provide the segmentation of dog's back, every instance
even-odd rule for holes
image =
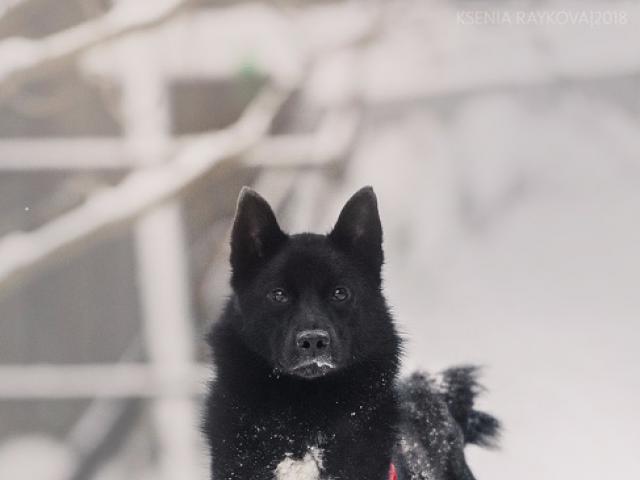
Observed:
[[[400,419],[399,438],[394,457],[400,480],[417,480],[421,479],[438,480],[470,480],[474,478],[465,461],[463,449],[466,444],[474,444],[482,446],[495,446],[499,431],[499,421],[490,415],[474,409],[474,400],[482,388],[477,380],[478,368],[471,366],[449,368],[437,379],[425,373],[415,373],[408,378],[401,381],[398,386],[401,414]]]

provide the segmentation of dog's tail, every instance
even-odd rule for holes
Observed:
[[[479,368],[474,366],[461,366],[447,369],[443,372],[438,388],[446,403],[452,416],[460,426],[463,433],[465,443],[491,447],[496,446],[500,431],[500,422],[492,415],[474,409],[475,398],[485,389],[478,383]]]

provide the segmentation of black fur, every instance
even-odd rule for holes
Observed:
[[[464,436],[465,443],[488,447],[494,447],[498,436],[500,426],[497,419],[487,413],[479,411],[473,409],[475,399],[483,390],[477,379],[479,372],[478,366],[463,366],[449,369],[443,372],[440,390],[453,417],[460,426]]]
[[[397,463],[402,479],[421,478],[449,480],[473,478],[464,463],[463,443],[488,443],[498,426],[493,418],[472,410],[477,385],[473,371],[449,370],[449,389],[440,393],[426,377],[415,376],[398,386],[396,382],[401,344],[381,290],[382,234],[375,195],[369,186],[356,193],[345,205],[332,232],[327,235],[306,234],[288,235],[282,232],[269,205],[257,193],[245,188],[240,196],[232,234],[231,255],[233,294],[209,338],[217,371],[207,400],[204,430],[211,449],[212,480],[272,480],[283,459],[300,460],[313,451],[323,480],[387,480],[390,462]],[[444,465],[428,477],[415,476],[416,461]],[[446,444],[447,449],[433,449]]]
[[[485,446],[494,446],[499,430],[498,421],[490,415],[473,409],[475,398],[481,389],[476,380],[477,372],[476,367],[457,367],[444,371],[440,383],[424,373],[415,373],[398,384],[401,415],[398,444],[395,451],[395,462],[399,469],[401,479],[425,479],[470,480],[474,478],[464,458],[463,448],[467,444],[472,443]]]

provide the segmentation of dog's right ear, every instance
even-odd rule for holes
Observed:
[[[377,199],[372,187],[368,186],[361,189],[352,196],[347,202],[340,213],[336,224],[329,235],[329,239],[337,246],[347,252],[354,258],[359,259],[364,266],[371,271],[379,284],[383,260],[382,239],[382,229],[377,204]]]
[[[242,279],[246,279],[248,275],[252,275],[255,270],[287,240],[287,236],[280,228],[273,212],[266,200],[253,190],[247,187],[243,187],[239,195],[231,237],[231,255],[230,259],[233,273],[232,280],[234,286],[240,284]]]

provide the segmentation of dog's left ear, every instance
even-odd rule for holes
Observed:
[[[337,246],[350,254],[353,258],[357,259],[379,279],[383,261],[382,238],[382,229],[377,204],[377,199],[372,187],[368,186],[361,189],[352,196],[344,206],[332,231],[329,235],[329,239]]]
[[[280,229],[273,211],[265,199],[253,190],[244,186],[239,196],[231,237],[231,249],[232,283],[237,286],[249,279],[255,274],[255,270],[274,254],[287,239],[287,235]]]

